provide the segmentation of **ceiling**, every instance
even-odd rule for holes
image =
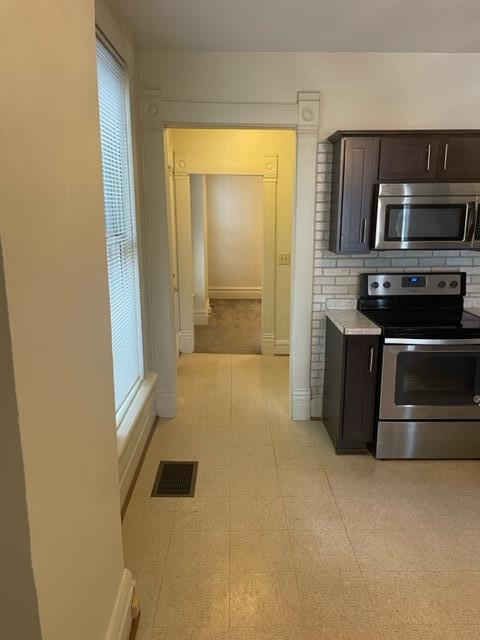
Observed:
[[[112,0],[133,32],[136,44],[139,48],[210,51],[285,51],[334,52],[480,52],[480,0]]]

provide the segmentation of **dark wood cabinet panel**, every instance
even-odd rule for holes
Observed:
[[[390,180],[397,181],[422,180],[435,180],[439,158],[440,140],[438,136],[407,136],[400,135],[381,138],[379,176],[379,181],[386,181]]]
[[[480,180],[480,134],[476,135],[456,135],[442,136],[441,140],[440,151],[438,166],[438,175],[439,179],[447,181],[457,181]]]
[[[344,406],[344,411],[341,438],[342,443],[348,448],[365,448],[367,443],[371,441],[373,435],[376,377],[377,370],[376,365],[378,354],[378,337],[369,335],[363,336],[347,336],[345,371]]]
[[[331,250],[344,253],[365,253],[369,251],[372,217],[374,190],[378,169],[378,156],[379,142],[377,138],[360,138],[344,139],[334,146],[333,162],[332,223],[330,241]]]
[[[337,452],[345,451],[364,450],[373,437],[377,380],[377,372],[380,338],[375,335],[359,335],[347,336],[341,333],[329,319],[327,319],[325,367],[324,400],[323,420]]]

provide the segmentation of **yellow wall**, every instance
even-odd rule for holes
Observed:
[[[291,252],[291,244],[292,218],[294,205],[295,163],[296,142],[294,131],[280,130],[186,129],[168,129],[167,140],[169,151],[173,151],[177,154],[185,154],[192,169],[197,170],[203,166],[202,173],[209,173],[209,167],[215,167],[215,172],[220,173],[218,167],[224,163],[226,173],[234,162],[241,166],[251,163],[260,163],[265,156],[278,156],[277,208],[276,227],[276,255],[282,252]],[[275,340],[289,340],[290,293],[291,267],[275,264]]]

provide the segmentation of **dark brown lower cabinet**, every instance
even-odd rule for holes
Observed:
[[[366,450],[373,437],[374,430],[377,375],[380,340],[378,335],[344,335],[327,317],[323,414],[323,420],[336,451],[343,452]]]

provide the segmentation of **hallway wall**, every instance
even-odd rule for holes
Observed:
[[[262,178],[258,176],[232,176],[212,175],[207,177],[208,265],[209,289],[214,290],[210,297],[229,297],[229,291],[233,291],[241,297],[261,297],[262,279]]]
[[[32,2],[28,0],[6,0],[1,9],[2,34],[0,52],[3,97],[0,106],[3,162],[0,195],[0,232],[4,253],[6,289],[9,313],[31,543],[32,561],[43,637],[48,640],[105,640],[124,570],[121,535],[117,451],[107,279],[96,76],[94,0]]]
[[[2,521],[1,538],[2,546],[7,552],[2,555],[2,579],[0,583],[0,600],[2,604],[2,636],[10,638],[27,638],[31,640],[41,640],[41,635],[36,588],[34,583],[30,545],[30,533],[27,510],[24,469],[20,438],[19,420],[16,396],[9,322],[5,286],[2,251],[0,243],[0,402],[2,423],[0,430],[0,466],[2,477],[0,485],[0,502],[2,506]]]

